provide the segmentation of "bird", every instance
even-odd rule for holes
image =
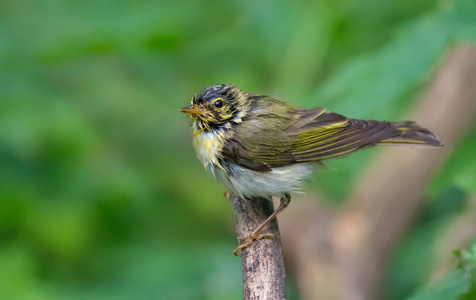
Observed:
[[[265,95],[242,91],[236,84],[215,84],[202,89],[193,97],[189,106],[181,108],[180,112],[189,114],[193,131],[193,144],[198,158],[206,169],[233,194],[249,201],[257,197],[271,199],[273,195],[280,197],[280,204],[268,218],[247,237],[238,237],[240,244],[233,253],[237,255],[257,239],[276,237],[260,233],[291,201],[290,193],[299,190],[305,181],[324,160],[344,156],[364,148],[377,145],[403,145],[437,147],[443,146],[442,141],[428,129],[421,127],[414,121],[394,122],[354,119],[329,111],[325,107],[307,108],[298,107]]]

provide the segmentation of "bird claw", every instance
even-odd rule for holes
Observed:
[[[260,239],[273,239],[279,241],[279,237],[277,235],[273,234],[254,234],[256,235],[251,234],[250,236],[246,237],[238,237],[237,240],[242,241],[240,245],[233,251],[234,256],[239,256],[239,253],[244,249],[248,247],[253,244],[255,240]]]

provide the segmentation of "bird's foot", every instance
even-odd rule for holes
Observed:
[[[239,253],[244,249],[248,247],[253,244],[254,241],[258,239],[266,239],[264,238],[279,240],[278,236],[274,234],[252,234],[247,237],[240,237],[236,238],[242,243],[233,251],[234,256],[239,256]]]

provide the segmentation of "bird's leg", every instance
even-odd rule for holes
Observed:
[[[282,212],[289,204],[291,200],[290,194],[286,193],[281,196],[280,200],[280,204],[274,212],[256,229],[247,237],[238,237],[238,240],[242,241],[241,243],[233,252],[234,256],[238,256],[238,253],[249,246],[257,239],[269,238],[272,239],[278,239],[278,236],[271,234],[262,234],[260,233],[272,220],[276,218],[278,214]]]

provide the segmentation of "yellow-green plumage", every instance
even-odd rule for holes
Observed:
[[[239,88],[233,85],[216,85],[204,89],[193,98],[192,105],[181,110],[192,115],[194,130],[194,144],[199,158],[207,169],[233,192],[239,195],[249,197],[288,193],[298,187],[306,177],[310,175],[315,164],[322,160],[345,155],[366,147],[381,144],[404,144],[439,147],[443,145],[432,132],[419,126],[414,122],[393,122],[351,119],[335,113],[327,112],[325,108],[303,109],[265,96],[242,92]]]

